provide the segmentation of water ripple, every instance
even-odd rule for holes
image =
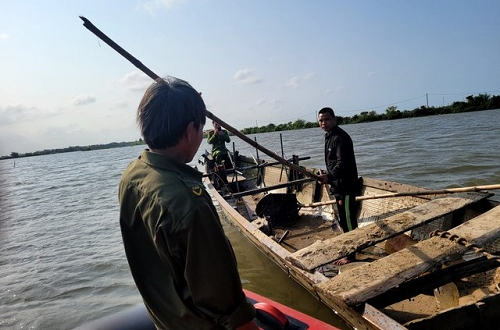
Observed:
[[[4,293],[0,296],[0,329],[66,329],[74,327],[84,321],[123,309],[141,301],[130,274],[122,245],[118,220],[117,189],[122,170],[141,153],[142,146],[114,149],[69,153],[17,159],[0,161],[0,284]],[[360,124],[342,126],[353,138],[360,175],[402,182],[432,189],[500,183],[498,138],[499,134],[500,110]],[[228,232],[238,259],[242,280],[251,289],[267,290],[272,299],[274,294],[285,295],[288,287],[286,275],[280,276],[258,252],[252,252],[245,241],[239,240],[239,234]],[[319,128],[287,132],[258,134],[249,137],[281,155],[280,133],[282,137],[286,158],[292,155],[311,156],[303,165],[324,168],[323,148],[324,134]],[[233,136],[236,149],[243,154],[252,154],[257,158],[257,150]],[[199,152],[191,165],[195,165],[201,153],[210,146],[204,140]],[[306,300],[294,291],[290,304]],[[269,158],[259,152],[259,158]]]

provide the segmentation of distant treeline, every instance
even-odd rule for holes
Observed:
[[[379,114],[374,111],[365,111],[350,117],[337,116],[338,124],[352,124],[377,121],[419,117],[436,115],[478,111],[496,109],[500,109],[500,96],[491,96],[488,94],[480,94],[476,96],[471,95],[466,97],[466,102],[458,101],[446,106],[440,107],[432,107],[423,106],[410,110],[399,111],[396,106],[391,106],[387,108],[385,113]],[[28,153],[24,153],[12,152],[10,156],[2,156],[0,159],[6,159],[69,152],[78,151],[88,151],[92,150],[113,148],[145,144],[142,138],[132,142],[116,142],[104,144],[85,146],[74,146],[65,148],[45,150]],[[244,134],[251,134],[268,132],[292,130],[318,127],[318,122],[308,122],[300,119],[295,121],[277,125],[271,124],[265,126],[245,128],[240,131]]]
[[[144,144],[144,140],[140,139],[132,142],[114,142],[105,144],[101,144],[85,146],[72,146],[65,148],[53,149],[49,149],[27,153],[23,153],[13,152],[8,156],[4,156],[0,157],[0,159],[8,159],[15,158],[36,156],[52,154],[71,152],[80,151],[89,151],[93,150],[106,149]]]
[[[466,97],[467,102],[458,101],[446,106],[440,107],[429,107],[423,106],[410,110],[399,111],[396,106],[391,106],[387,108],[385,113],[379,114],[374,111],[368,111],[362,112],[351,117],[336,116],[339,125],[346,124],[352,124],[377,121],[419,117],[446,114],[468,112],[496,109],[500,109],[500,96],[491,96],[487,94],[480,94],[476,96],[471,95]],[[271,124],[264,126],[245,128],[240,131],[244,134],[251,134],[278,131],[294,130],[315,127],[319,126],[317,122],[308,122],[304,120],[295,120],[297,121],[279,125]]]

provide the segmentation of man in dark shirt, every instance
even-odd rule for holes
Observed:
[[[331,188],[330,191],[336,197],[339,216],[340,224],[344,232],[351,231],[357,227],[357,203],[354,198],[359,194],[359,185],[357,168],[352,140],[348,134],[338,126],[336,117],[332,108],[324,108],[319,111],[318,119],[320,126],[325,132],[325,162],[327,170],[327,174],[321,175],[322,183],[329,183]],[[349,262],[353,256],[339,260],[336,264],[343,264]]]
[[[205,123],[206,108],[200,94],[186,82],[175,78],[157,79],[146,91],[138,109],[137,120],[143,137],[149,148],[143,151],[139,158],[132,162],[124,172],[119,186],[120,224],[125,250],[132,275],[152,319],[158,329],[258,329],[253,320],[256,310],[244,295],[233,250],[225,235],[216,210],[202,183],[202,174],[189,166],[203,139],[203,127]]]

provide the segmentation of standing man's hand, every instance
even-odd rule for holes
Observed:
[[[328,174],[322,174],[320,175],[319,176],[320,180],[317,181],[321,184],[325,184],[328,183]]]

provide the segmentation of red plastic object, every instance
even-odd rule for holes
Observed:
[[[253,305],[257,311],[257,314],[261,313],[265,313],[265,314],[268,318],[271,317],[274,322],[272,323],[277,323],[277,328],[281,330],[286,329],[289,323],[289,321],[286,316],[286,315],[281,312],[280,310],[273,306],[267,303],[263,302],[259,302]]]
[[[245,289],[243,289],[247,297],[255,301],[254,306],[264,303],[270,306],[279,311],[279,314],[281,314],[290,322],[285,325],[289,328],[297,329],[302,330],[341,330],[334,326],[317,319],[292,308],[270,299]],[[302,324],[297,324],[297,321],[301,323]],[[281,329],[287,329],[286,327]],[[277,324],[280,322],[276,322]]]

